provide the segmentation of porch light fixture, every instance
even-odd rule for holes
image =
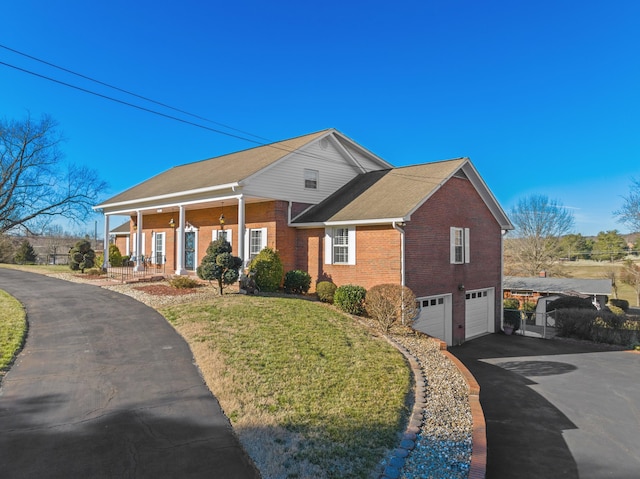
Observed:
[[[174,229],[176,226],[176,224],[173,218],[171,218],[169,224],[170,228]]]
[[[225,219],[223,211],[224,206],[224,202],[222,202],[221,210],[221,214],[219,218],[219,223],[222,231],[223,229],[224,231]]]
[[[460,291],[464,291],[465,289],[464,283],[463,285],[462,283],[458,285],[458,290]]]

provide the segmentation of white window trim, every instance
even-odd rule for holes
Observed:
[[[470,263],[470,228],[450,227],[450,264],[466,264]],[[456,261],[456,243],[455,241],[457,232],[461,232],[463,241],[462,261]]]
[[[244,262],[248,263],[251,259],[250,244],[250,236],[252,231],[261,230],[261,250],[267,246],[267,227],[262,228],[247,228],[245,231],[245,236],[244,240],[245,246],[245,253],[247,257]]]
[[[356,230],[355,226],[342,226],[339,228],[348,230],[348,259],[347,263],[335,263],[333,259],[334,258],[333,254],[334,248],[333,240],[336,227],[325,227],[325,264],[337,264],[356,265]]]
[[[233,246],[233,239],[232,230],[228,229],[222,230],[218,229],[214,229],[212,233],[212,241],[218,240],[219,234],[223,230],[226,234],[226,238],[229,243]]]
[[[303,174],[304,188],[311,190],[319,190],[319,171],[314,169],[309,169],[305,168]],[[315,182],[315,187],[307,187],[307,180]]]
[[[166,243],[166,232],[153,232],[152,235],[152,243],[151,262],[155,264],[163,264],[165,255]],[[156,251],[155,249],[157,245],[157,238],[162,236],[162,248],[160,251]],[[157,257],[158,253],[161,255],[162,261],[161,263],[157,263]]]

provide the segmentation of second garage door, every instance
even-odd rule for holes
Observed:
[[[493,323],[494,311],[494,290],[491,288],[486,290],[469,291],[466,293],[465,310],[465,339],[467,339],[492,331],[491,324]]]

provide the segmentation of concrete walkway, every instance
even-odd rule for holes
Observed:
[[[480,384],[480,399],[487,423],[487,479],[552,479],[557,478],[578,479],[634,479],[640,477],[640,354],[623,351],[613,351],[593,344],[492,334],[448,349],[464,363]]]
[[[239,443],[220,407],[201,379],[187,344],[157,312],[129,297],[94,286],[67,282],[36,274],[0,268],[0,288],[10,293],[25,305],[30,326],[25,347],[2,383],[0,390],[0,477],[5,478],[260,478],[259,473]]]

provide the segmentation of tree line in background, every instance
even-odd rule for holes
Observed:
[[[571,233],[574,223],[573,213],[557,201],[542,195],[533,195],[519,201],[509,215],[515,229],[505,238],[504,247],[505,275],[530,277],[540,275],[560,277],[565,276],[564,267],[568,261],[584,259],[611,262],[622,262],[621,268],[617,271],[612,268],[608,276],[612,281],[615,297],[618,280],[631,286],[635,291],[638,305],[640,306],[640,233],[624,236],[616,230],[602,231],[594,238],[585,237],[580,234]],[[613,214],[633,231],[640,232],[640,182],[633,180],[630,195],[624,197],[624,206]]]

